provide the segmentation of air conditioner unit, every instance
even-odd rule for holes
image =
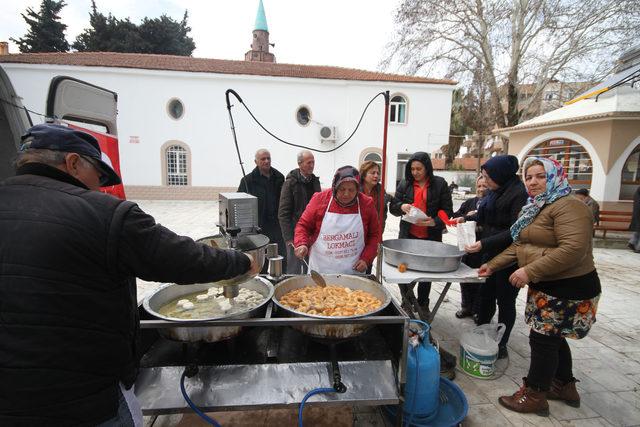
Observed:
[[[319,133],[320,135],[320,139],[324,142],[335,142],[337,138],[337,136],[336,127],[322,126]]]

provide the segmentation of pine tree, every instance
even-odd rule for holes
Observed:
[[[195,48],[194,40],[187,35],[191,30],[187,23],[188,15],[186,11],[182,20],[178,22],[163,14],[158,18],[144,18],[139,26],[127,20],[119,20],[110,14],[106,16],[98,11],[94,1],[92,1],[92,10],[90,14],[90,28],[85,29],[76,39],[72,47],[80,51],[100,51],[140,53],[167,54],[189,56]]]
[[[21,14],[23,18],[30,28],[25,36],[19,39],[10,39],[18,44],[20,52],[24,53],[43,52],[65,52],[69,50],[69,45],[65,37],[64,32],[68,26],[60,22],[59,14],[61,10],[67,4],[62,0],[42,0],[38,14],[31,8],[27,8],[26,14]]]

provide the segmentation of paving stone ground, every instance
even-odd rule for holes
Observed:
[[[640,255],[625,249],[595,248],[594,255],[603,290],[599,305],[597,322],[586,339],[570,341],[574,363],[574,375],[581,381],[577,384],[583,403],[578,410],[562,403],[550,402],[550,416],[523,415],[508,411],[497,403],[498,396],[513,393],[521,383],[521,378],[526,375],[529,361],[528,329],[523,319],[525,291],[521,291],[517,303],[519,314],[508,346],[510,356],[507,362],[500,363],[497,368],[500,373],[495,380],[480,380],[458,372],[455,381],[462,389],[469,401],[469,413],[463,424],[471,426],[640,426]],[[218,218],[217,203],[196,201],[145,201],[138,202],[142,209],[154,216],[158,222],[181,234],[199,238],[217,233],[216,223]],[[454,315],[459,306],[460,297],[459,286],[453,284],[432,326],[434,334],[442,346],[455,354],[459,351],[459,338],[463,331],[473,326],[470,319],[457,320]],[[315,408],[306,426],[382,426],[387,425],[377,408],[365,407],[330,409]],[[215,414],[223,426],[296,426],[296,410],[265,410],[236,413]],[[193,414],[178,415],[145,417],[145,425],[157,427],[207,425]],[[385,232],[385,238],[396,238],[398,229],[398,219],[390,215]],[[138,285],[139,300],[159,285],[139,280]],[[432,289],[432,302],[445,284],[434,282]],[[397,299],[399,294],[395,285],[385,285]],[[605,246],[624,247],[621,242]],[[445,236],[445,241],[450,240],[452,236]]]

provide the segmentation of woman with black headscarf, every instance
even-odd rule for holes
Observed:
[[[442,178],[434,175],[433,169],[429,155],[424,152],[416,152],[409,159],[405,168],[405,178],[398,184],[394,198],[390,202],[389,208],[391,213],[396,216],[400,216],[409,212],[412,206],[421,210],[429,217],[425,220],[414,224],[401,220],[398,238],[420,239],[436,241],[442,241],[442,233],[446,226],[438,216],[438,211],[443,210],[450,218],[453,213],[453,204],[447,182]],[[417,300],[419,305],[427,309],[429,305],[430,282],[420,282],[418,286]]]
[[[499,254],[513,242],[510,232],[510,228],[517,219],[520,211],[527,201],[528,196],[524,185],[517,174],[519,166],[517,158],[510,155],[499,155],[490,159],[481,167],[483,176],[489,190],[481,202],[476,215],[466,219],[475,220],[481,228],[480,240],[464,248],[467,253],[474,253],[481,252],[483,263]],[[495,314],[497,301],[498,311],[498,322],[505,324],[506,330],[499,344],[499,358],[508,357],[507,344],[510,334],[515,322],[516,313],[515,302],[519,289],[510,285],[509,276],[517,269],[515,265],[493,273],[481,286],[478,319],[478,324],[489,323]]]

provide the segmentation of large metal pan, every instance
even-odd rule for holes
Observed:
[[[216,282],[207,284],[185,285],[168,284],[162,287],[144,299],[143,306],[148,313],[160,319],[181,323],[192,322],[196,319],[182,319],[165,316],[157,312],[163,305],[181,296],[198,292],[206,292],[211,286],[220,287]],[[158,332],[166,338],[177,341],[190,342],[215,342],[231,338],[239,334],[242,328],[231,326],[207,326],[201,327],[159,328]],[[260,277],[256,277],[239,285],[239,287],[257,291],[265,297],[264,301],[258,306],[251,309],[228,316],[205,318],[196,320],[246,319],[263,316],[267,306],[273,295],[274,289],[270,282]]]
[[[413,239],[391,239],[383,241],[382,245],[383,247],[384,261],[392,265],[397,266],[402,263],[406,265],[408,269],[427,272],[448,272],[457,270],[465,253],[461,251],[455,246],[433,241]]]
[[[376,310],[363,315],[346,316],[338,318],[357,318],[374,315],[385,309],[391,301],[391,297],[387,290],[380,284],[367,278],[356,276],[336,274],[322,274],[328,285],[336,285],[351,288],[349,289],[367,291],[382,301],[382,305]],[[297,325],[292,327],[316,339],[345,339],[359,336],[372,326],[371,325],[361,324],[329,324],[325,325]],[[334,319],[339,317],[315,315],[299,312],[280,304],[279,299],[289,291],[308,286],[317,286],[309,274],[287,278],[275,286],[273,301],[286,315],[293,317],[307,317],[323,319]]]

